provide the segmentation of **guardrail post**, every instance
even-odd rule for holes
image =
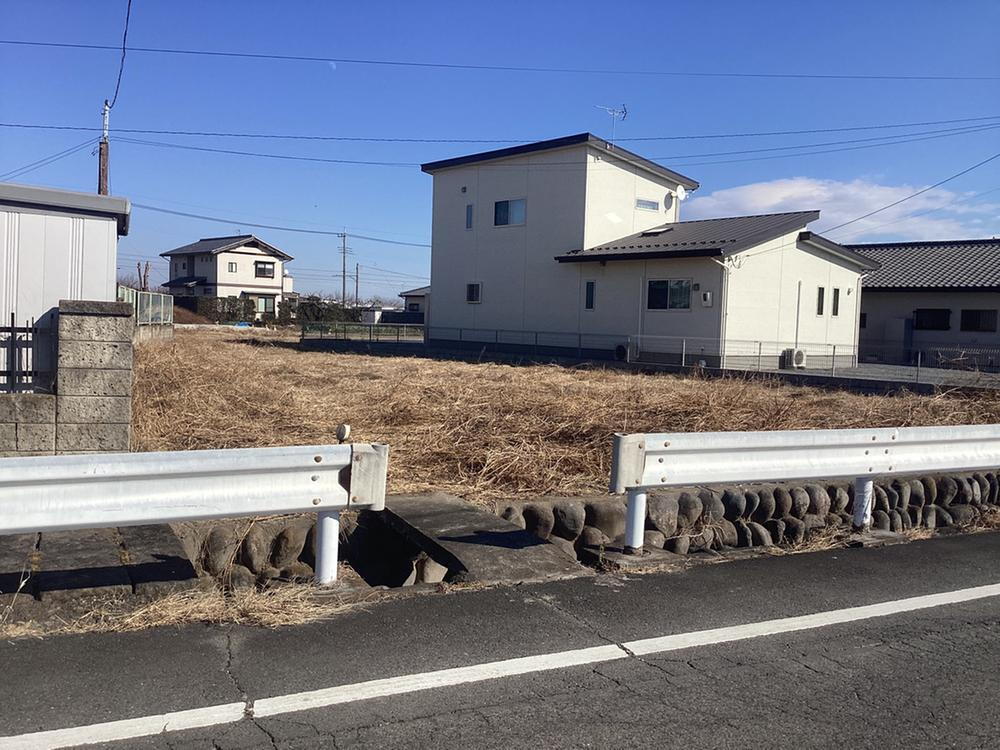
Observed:
[[[647,500],[647,492],[642,489],[629,489],[627,496],[627,512],[624,551],[627,554],[641,555],[643,549]]]
[[[853,511],[853,525],[856,530],[864,530],[870,527],[871,522],[874,490],[872,477],[859,477],[855,479],[854,488]]]
[[[315,579],[318,584],[325,585],[333,583],[337,581],[339,545],[340,517],[339,511],[321,511],[317,513],[316,538],[316,554]]]
[[[686,339],[682,339],[681,363],[681,367],[684,367],[686,364]]]

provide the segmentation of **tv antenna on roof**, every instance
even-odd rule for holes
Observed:
[[[610,107],[602,105],[595,105],[596,108],[601,109],[608,113],[612,120],[612,133],[611,140],[608,142],[612,145],[614,144],[616,124],[618,120],[624,121],[628,114],[626,105],[624,103],[620,108]]]

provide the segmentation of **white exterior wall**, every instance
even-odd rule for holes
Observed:
[[[274,295],[277,303],[281,301],[283,292],[292,291],[292,279],[283,277],[285,264],[282,260],[256,247],[244,246],[214,255],[208,253],[197,255],[174,256],[170,260],[170,277],[197,276],[205,277],[207,287],[213,288],[211,296],[222,297],[248,295]],[[274,278],[256,278],[255,261],[275,262]],[[230,262],[238,264],[234,273],[229,271]],[[200,287],[189,291],[196,294],[201,294]]]
[[[58,306],[59,299],[116,300],[117,223],[113,218],[65,215],[14,209],[3,206],[0,210],[0,319],[9,325],[10,315],[14,314],[19,325],[31,319],[44,323],[47,314]]]
[[[634,332],[637,321],[636,282],[627,282],[624,272],[608,268],[608,285],[629,284],[632,288],[623,310],[607,307],[608,321],[600,314],[582,316],[582,264],[556,263],[554,256],[677,219],[676,206],[662,211],[663,195],[677,184],[665,182],[585,144],[564,149],[528,154],[500,161],[445,169],[434,174],[432,279],[435,301],[427,316],[435,338],[457,338],[459,331],[518,331],[572,333],[611,332],[624,335]],[[526,198],[526,223],[519,226],[493,226],[495,201]],[[481,303],[465,302],[466,283],[482,283]],[[636,196],[662,202],[658,213],[634,208]],[[470,202],[474,207],[473,229],[465,229],[465,210]]]
[[[1000,310],[1000,292],[902,292],[863,290],[861,311],[866,313],[866,327],[860,330],[861,343],[868,349],[901,347],[926,348],[938,345],[1000,348],[1000,332],[983,332],[961,331],[961,310],[966,309],[985,309]],[[912,321],[914,310],[924,308],[951,309],[950,331],[912,330],[911,337],[907,342],[907,321]]]
[[[860,278],[859,272],[836,258],[798,242],[796,230],[776,239],[739,253],[728,267],[724,328],[728,354],[748,355],[760,350],[746,344],[763,341],[764,356],[780,354],[781,349],[796,346],[816,355],[828,354],[836,344],[838,357],[855,354]],[[823,315],[817,315],[818,287],[825,287]],[[838,316],[832,316],[833,292],[835,288],[840,290]]]

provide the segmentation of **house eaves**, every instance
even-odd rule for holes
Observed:
[[[129,231],[131,206],[129,200],[119,197],[9,183],[0,183],[0,206],[5,206],[43,212],[72,214],[116,219],[118,236],[127,236]]]
[[[863,272],[877,271],[881,269],[881,264],[859,253],[849,249],[811,231],[804,231],[799,234],[798,241],[826,252],[839,258],[856,267]]]

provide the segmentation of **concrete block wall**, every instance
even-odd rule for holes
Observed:
[[[132,306],[128,302],[60,301],[58,323],[58,344],[55,403],[55,435],[54,452],[60,454],[128,451],[130,442],[133,348],[135,325]]]
[[[56,395],[42,393],[10,393],[0,395],[0,457],[40,455],[51,455],[55,452],[56,432]]]

